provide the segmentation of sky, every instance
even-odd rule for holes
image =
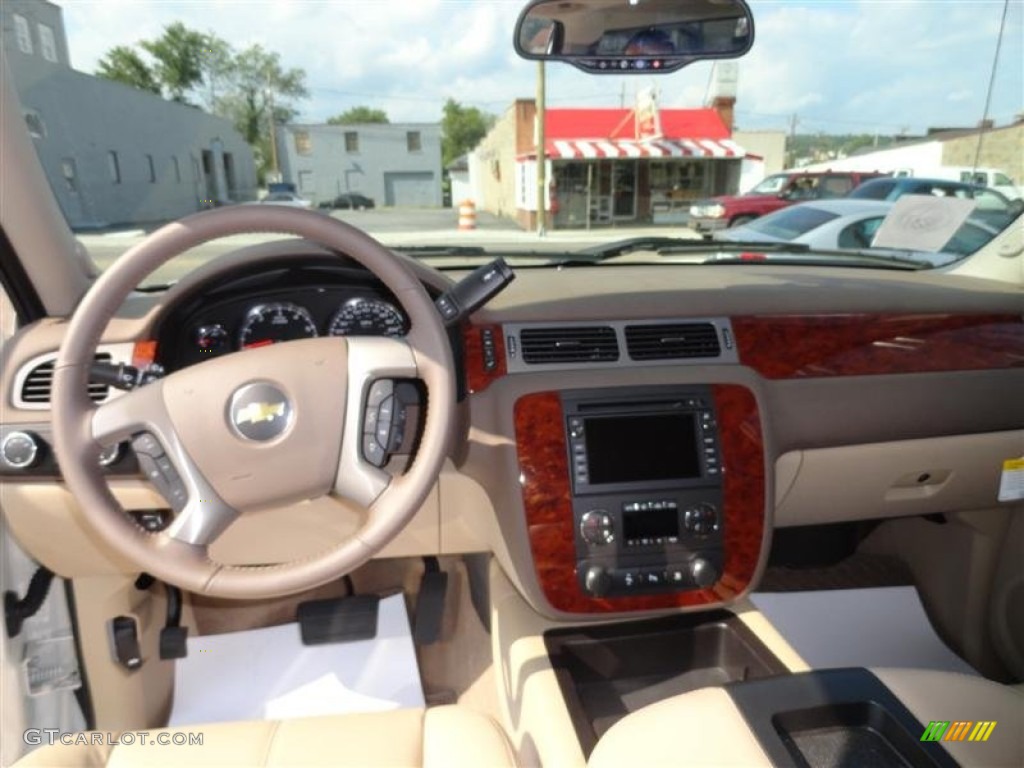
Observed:
[[[385,109],[392,121],[437,122],[447,97],[499,115],[516,99],[535,96],[537,65],[516,56],[511,37],[523,0],[64,0],[62,5],[73,67],[91,73],[106,49],[158,36],[165,25],[178,20],[195,29],[214,32],[239,49],[255,43],[280,53],[285,66],[304,68],[311,97],[296,104],[302,122],[319,122],[357,104]],[[748,0],[756,22],[754,48],[739,61],[737,128],[789,130],[795,114],[797,133],[921,134],[929,127],[974,127],[983,114],[1004,5],[1002,0]],[[703,106],[711,82],[712,64],[702,61],[670,75],[604,76],[585,74],[562,62],[547,65],[547,96],[549,107],[588,107],[632,105],[636,90],[655,85],[662,108]],[[989,115],[1002,126],[1024,110],[1024,0],[1010,0]]]

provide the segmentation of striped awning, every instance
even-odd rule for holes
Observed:
[[[551,140],[546,143],[546,153],[548,158],[555,160],[615,158],[742,158],[747,154],[742,147],[730,139],[671,139],[664,138],[641,140],[613,139],[589,139]],[[532,153],[526,157],[536,156]]]

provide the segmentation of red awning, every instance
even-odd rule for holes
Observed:
[[[686,139],[663,139],[638,140],[626,139],[555,139],[546,141],[546,157],[555,160],[618,158],[742,158],[747,154],[742,147],[730,139],[725,138],[719,139],[698,138]],[[518,159],[536,157],[533,152]]]

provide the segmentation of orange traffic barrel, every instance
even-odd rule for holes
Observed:
[[[459,230],[472,230],[476,229],[476,213],[474,200],[465,200],[459,203],[459,213],[458,226]]]

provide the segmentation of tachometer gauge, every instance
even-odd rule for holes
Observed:
[[[316,337],[317,331],[313,318],[305,308],[292,303],[271,303],[252,307],[248,312],[239,334],[239,347],[243,349],[256,347],[288,340]]]
[[[327,332],[332,336],[346,336],[369,335],[399,337],[405,333],[404,319],[397,309],[389,303],[378,299],[355,298],[346,302],[338,311],[330,321]]]

